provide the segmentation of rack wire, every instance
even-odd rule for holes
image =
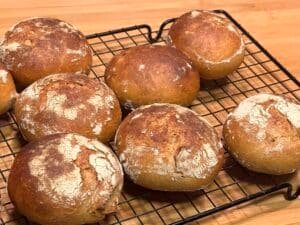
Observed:
[[[113,225],[118,224],[126,225],[145,224],[164,224],[184,224],[240,204],[283,189],[287,200],[296,199],[300,193],[299,185],[293,193],[292,186],[288,181],[292,175],[276,177],[253,173],[241,167],[230,156],[226,151],[225,164],[213,183],[205,189],[190,193],[169,193],[147,190],[132,183],[127,179],[125,183],[117,213],[110,215],[101,224]],[[242,35],[246,44],[246,53],[244,61],[240,67],[225,79],[212,81],[203,81],[197,98],[193,103],[191,108],[207,119],[221,135],[222,126],[228,113],[237,106],[240,101],[250,96],[260,92],[283,94],[291,97],[300,100],[300,93],[299,82],[235,20],[226,12],[222,10],[214,10],[216,12],[232,21]],[[168,31],[170,26],[177,18],[164,21],[158,31],[153,32],[150,26],[145,24],[90,35],[86,36],[94,54],[92,71],[89,76],[102,80],[105,68],[110,59],[121,51],[137,45],[146,45],[150,44],[165,45]],[[22,138],[12,114],[9,112],[0,118],[0,194],[1,198],[0,207],[0,224],[6,225],[19,224],[32,224],[16,212],[7,194],[6,183],[10,168],[16,154],[25,143]]]

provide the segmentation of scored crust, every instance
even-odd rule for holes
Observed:
[[[95,137],[104,142],[110,141],[121,120],[121,113],[118,101],[114,93],[105,83],[89,78],[85,75],[68,73],[69,74],[57,74],[51,75],[37,81],[25,89],[20,95],[15,104],[15,114],[17,122],[23,135],[26,140],[35,140],[43,136],[56,133],[61,133],[76,132],[88,137]]]
[[[192,191],[200,189],[209,184],[214,178],[222,166],[223,158],[223,152],[221,142],[213,128],[204,120],[191,110],[177,105],[169,104],[154,104],[143,106],[130,113],[121,124],[116,134],[115,141],[116,151],[123,166],[125,171],[134,182],[140,185],[151,189],[169,191]]]
[[[300,166],[300,105],[294,100],[286,97],[270,94],[262,93],[248,98],[241,102],[238,106],[228,117],[224,125],[223,132],[224,139],[229,151],[237,160],[240,163],[247,168],[254,171],[264,173],[277,175],[282,174],[292,173]]]
[[[180,50],[191,59],[200,72],[200,76],[206,79],[215,79],[223,77],[227,75],[238,67],[243,61],[245,47],[243,39],[234,26],[229,20],[215,13],[207,11],[194,10],[183,15],[178,18],[171,27],[168,35],[169,44],[173,45]]]
[[[191,64],[190,60],[183,54],[174,48],[167,46],[156,46],[150,45],[148,46],[137,46],[124,51],[118,55],[114,56],[108,65],[105,72],[105,81],[114,91],[118,97],[121,104],[125,106],[125,108],[134,108],[140,106],[159,102],[172,103],[183,105],[189,105],[196,97],[200,84],[199,76],[196,70]]]
[[[74,72],[80,71],[80,72],[88,74],[92,61],[92,52],[83,34],[78,29],[66,22],[52,18],[32,18],[19,22],[7,31],[1,44],[0,45],[0,57],[3,62],[11,72],[16,81],[19,85],[24,87],[32,83],[39,78],[55,73]]]
[[[89,139],[77,134],[55,134],[47,137],[37,142],[33,142],[25,146],[16,157],[9,176],[8,183],[8,192],[11,200],[19,211],[31,220],[43,224],[68,224],[72,225],[98,222],[107,214],[115,211],[118,202],[118,198],[123,184],[123,174],[121,166],[117,158],[109,148],[95,140]]]

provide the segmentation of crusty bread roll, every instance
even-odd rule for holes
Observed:
[[[16,95],[16,90],[14,82],[12,76],[2,63],[0,63],[0,115],[4,113],[8,110],[9,110],[12,105],[12,103],[15,99]]]
[[[88,137],[97,138],[103,142],[109,141],[114,134],[121,120],[121,112],[118,100],[112,90],[104,83],[81,74],[68,73],[66,74],[56,74],[45,77],[28,86],[20,95],[15,104],[15,116],[21,132],[27,141],[35,140],[47,135],[58,133],[78,133]]]
[[[221,167],[223,162],[223,151],[221,142],[213,128],[202,118],[193,111],[187,108],[172,104],[154,104],[143,106],[130,113],[122,122],[115,136],[115,141],[116,151],[127,175],[131,178],[133,182],[147,188],[165,191],[194,191],[203,188],[213,181]]]
[[[113,57],[105,71],[105,82],[113,89],[121,103],[126,108],[134,108],[138,106],[154,103],[162,102],[167,103],[174,103],[182,105],[189,105],[196,97],[200,83],[197,71],[192,66],[187,58],[180,52],[173,48],[165,46],[156,46],[151,45],[147,46],[140,46],[131,48]]]
[[[224,125],[223,132],[224,140],[229,151],[239,163],[250,170],[263,173],[276,175],[292,173],[300,167],[300,106],[295,100],[282,96],[261,93],[248,98],[242,101],[238,106],[228,117]]]
[[[200,77],[206,79],[218,79],[224,77],[238,68],[243,61],[245,46],[242,38],[232,23],[227,19],[215,13],[207,11],[194,10],[183,15],[178,18],[171,27],[169,33],[169,42],[184,53],[185,55],[189,57],[197,68],[200,74]]]
[[[86,138],[77,134],[56,134],[45,137],[37,142],[33,142],[27,145],[18,153],[12,166],[8,180],[8,193],[12,202],[20,213],[26,216],[30,220],[45,225],[72,225],[94,223],[104,218],[106,214],[116,211],[118,200],[123,184],[123,174],[121,166],[117,158],[109,148],[95,140]]]
[[[68,23],[57,19],[49,18],[32,18],[20,22],[12,27],[9,31],[6,32],[3,42],[0,45],[0,57],[4,63],[11,72],[16,82],[19,86],[24,87],[45,76],[56,73],[75,72],[79,71],[83,73],[88,73],[92,62],[92,55],[91,50],[83,34],[76,28]]]

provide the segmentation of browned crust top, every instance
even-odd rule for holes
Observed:
[[[207,63],[217,63],[228,60],[237,54],[242,54],[244,48],[244,44],[240,34],[231,22],[227,19],[215,13],[201,10],[194,10],[183,15],[178,18],[171,27],[169,34],[171,43],[188,55],[193,59],[201,60]]]
[[[24,82],[40,76],[40,77],[54,73],[65,72],[75,72],[77,71],[86,72],[92,61],[92,53],[83,34],[75,27],[61,20],[52,18],[33,18],[19,22],[6,32],[4,39],[0,46],[0,56],[2,60],[6,65],[9,70],[13,72],[14,77],[19,81]]]
[[[199,87],[199,77],[196,70],[192,65],[190,61],[186,56],[176,49],[168,46],[159,46],[149,45],[147,46],[139,46],[128,49],[113,57],[108,66],[105,72],[105,79],[109,86],[113,88],[116,93],[119,97],[121,102],[135,100],[137,95],[138,97],[147,99],[154,98],[158,102],[160,101],[159,97],[163,97],[168,98],[169,95],[175,94],[177,89],[181,93],[184,89],[188,89],[187,86],[192,89],[197,91]]]
[[[141,107],[129,114],[121,124],[117,132],[115,140],[117,148],[117,152],[127,174],[134,180],[142,173],[149,173],[172,176],[175,180],[179,177],[189,177],[203,179],[211,175],[212,170],[222,162],[223,156],[222,146],[220,140],[212,127],[204,120],[191,110],[177,105],[169,104],[154,104]]]
[[[11,170],[8,182],[8,190],[13,202],[23,209],[27,204],[40,210],[41,215],[45,210],[50,212],[49,216],[53,214],[52,210],[69,209],[73,214],[76,210],[80,210],[82,205],[90,207],[89,212],[104,210],[106,204],[116,188],[121,189],[123,182],[123,176],[122,169],[117,158],[109,148],[95,140],[86,138],[77,134],[55,134],[44,138],[36,142],[32,142],[24,147],[16,157],[15,161]],[[59,211],[56,215],[60,215]]]
[[[286,156],[290,154],[295,156],[299,153],[294,152],[294,146],[300,146],[300,104],[295,100],[285,96],[263,93],[261,93],[250,97],[241,102],[233,112],[228,117],[224,125],[224,129],[226,138],[231,143],[239,142],[243,140],[245,144],[247,143],[253,145],[253,151],[257,151],[254,149],[260,149],[263,151],[260,154],[268,157],[272,155],[281,155]]]
[[[37,81],[25,89],[20,95],[16,102],[15,109],[15,113],[17,121],[21,129],[26,131],[30,137],[38,137],[56,133],[74,132],[83,133],[87,135],[96,137],[105,131],[106,127],[110,125],[111,121],[116,121],[116,125],[120,120],[120,109],[118,101],[112,90],[104,83],[81,74],[68,73],[66,74],[57,74],[46,77]]]
[[[117,55],[112,59],[107,68],[106,73],[106,79],[108,79],[112,76],[116,76],[124,80],[128,80],[130,79],[138,85],[141,80],[141,75],[144,79],[145,83],[156,83],[157,78],[165,79],[168,81],[177,80],[181,78],[181,76],[185,76],[186,72],[193,69],[190,62],[188,58],[179,51],[174,48],[166,46],[160,46],[148,45],[146,46],[139,46],[128,49]],[[152,86],[152,90],[156,88]],[[160,76],[161,73],[165,76]]]

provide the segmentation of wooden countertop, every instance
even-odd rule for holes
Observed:
[[[50,16],[59,18],[67,21],[75,25],[86,34],[104,31],[115,28],[136,24],[147,23],[157,28],[160,23],[168,18],[175,17],[191,9],[225,9],[236,19],[268,50],[293,74],[300,80],[300,65],[299,61],[300,55],[300,1],[296,0],[259,0],[247,1],[225,0],[181,0],[166,0],[162,1],[158,0],[145,0],[141,1],[137,0],[91,0],[87,1],[71,0],[52,0],[36,1],[32,0],[22,1],[10,0],[8,1],[0,0],[0,35],[3,35],[10,26],[18,21],[27,17],[38,16]],[[233,224],[254,225],[263,224],[292,225],[300,224],[300,198],[294,201],[289,202],[285,200],[281,194],[278,194],[233,208],[193,223],[194,224]]]

